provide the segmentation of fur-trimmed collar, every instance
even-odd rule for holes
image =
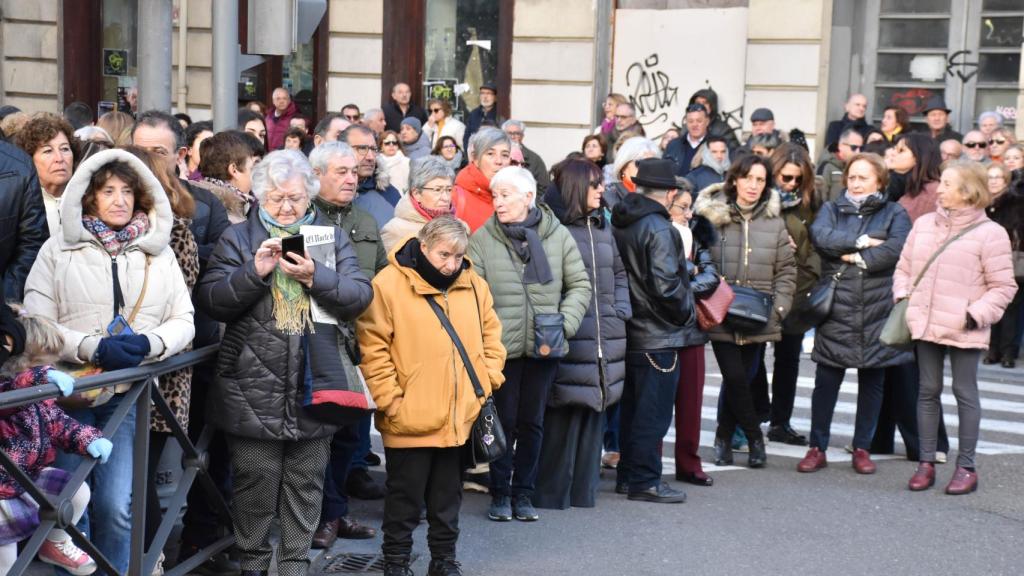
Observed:
[[[709,247],[718,243],[718,234],[713,224],[706,218],[700,215],[694,214],[689,223],[689,227],[698,245],[705,247]]]
[[[724,183],[709,186],[700,192],[694,204],[694,213],[706,218],[717,227],[722,227],[733,221],[738,221],[740,216],[734,202],[727,200],[724,193]],[[754,217],[776,218],[781,215],[781,199],[777,191],[769,188],[767,201],[763,197],[754,210]]]

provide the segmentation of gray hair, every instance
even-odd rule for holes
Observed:
[[[517,166],[508,166],[498,171],[490,181],[490,187],[492,191],[499,185],[503,184],[511,186],[525,196],[531,191],[533,194],[533,198],[530,203],[531,208],[536,205],[537,193],[537,186],[536,181],[533,176],[527,169]]]
[[[997,112],[993,111],[985,111],[978,115],[977,123],[979,127],[986,118],[992,118],[996,120],[997,126],[1002,127],[1004,122],[1003,116]]]
[[[458,249],[463,250],[468,246],[469,239],[466,225],[452,215],[443,215],[434,218],[425,224],[417,233],[417,239],[429,249],[442,242],[449,242],[454,244]]]
[[[613,175],[616,180],[620,180],[620,175],[624,167],[630,162],[641,159],[648,152],[652,154],[654,158],[662,158],[662,152],[657,143],[644,137],[636,136],[626,140],[615,155],[615,159],[613,169]]]
[[[479,159],[482,155],[492,148],[501,144],[505,144],[511,150],[511,140],[505,132],[496,128],[490,127],[483,127],[470,138],[469,143],[470,159],[475,161]]]
[[[673,189],[652,188],[636,185],[635,193],[640,195],[647,196],[654,194],[666,194]],[[692,185],[690,185],[690,193],[692,193]]]
[[[99,140],[104,141],[112,145],[114,144],[113,140],[105,129],[94,125],[88,125],[77,129],[74,133],[75,137],[84,142],[88,141]]]
[[[377,116],[378,115],[384,115],[383,110],[379,108],[374,108],[368,110],[363,113],[363,119],[368,120]]]
[[[752,149],[755,146],[762,146],[771,150],[773,150],[781,144],[781,140],[775,131],[770,133],[752,135],[748,141],[747,146]]]
[[[454,171],[448,163],[442,159],[436,156],[429,155],[413,160],[410,165],[409,186],[410,189],[421,189],[428,183],[437,178],[443,178],[453,181],[455,177]]]
[[[252,170],[252,192],[261,203],[268,192],[296,179],[301,179],[307,198],[311,199],[319,193],[319,181],[315,176],[309,162],[301,152],[290,150],[278,150],[266,155]]]
[[[322,174],[327,171],[329,163],[336,157],[341,157],[350,156],[357,160],[354,150],[346,143],[339,141],[333,141],[323,143],[312,150],[309,157],[309,162],[312,168]]]
[[[511,128],[517,128],[521,131],[525,132],[526,128],[525,124],[521,120],[510,119],[501,124],[501,131],[505,131]]]

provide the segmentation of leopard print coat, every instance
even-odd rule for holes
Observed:
[[[184,277],[185,282],[190,294],[197,282],[200,268],[197,244],[191,231],[189,219],[175,217],[171,233],[170,246],[175,255]],[[158,388],[183,428],[187,433],[189,421],[189,410],[191,390],[192,368],[187,368],[160,377]],[[171,433],[171,428],[154,406],[151,410],[151,431]],[[191,350],[193,345],[189,344],[184,351]]]

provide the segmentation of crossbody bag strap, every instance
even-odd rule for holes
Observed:
[[[430,297],[425,297],[429,304],[453,342],[461,357],[475,391],[477,397],[483,398],[485,394],[465,349],[458,335],[444,311],[434,298]]]
[[[140,310],[147,291],[150,277],[150,269],[152,257],[147,254],[145,263],[144,280],[141,290],[141,292],[127,320],[129,326],[133,325],[136,318]]]
[[[934,252],[916,278],[911,288],[910,293],[914,290],[922,279],[924,275],[940,254],[951,244],[969,232],[985,223],[985,221],[981,221],[969,226],[945,242]]]

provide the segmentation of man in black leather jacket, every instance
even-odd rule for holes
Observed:
[[[679,374],[677,350],[686,344],[686,325],[692,314],[692,302],[681,237],[671,224],[668,210],[678,193],[673,161],[660,159],[647,159],[637,162],[639,173],[632,179],[637,185],[636,193],[628,195],[614,207],[612,215],[613,233],[630,282],[630,295],[634,315],[627,325],[628,339],[626,377],[621,407],[621,457],[618,467],[616,492],[628,494],[628,499],[664,503],[685,502],[685,494],[661,481],[662,467],[659,444],[670,426]]]

